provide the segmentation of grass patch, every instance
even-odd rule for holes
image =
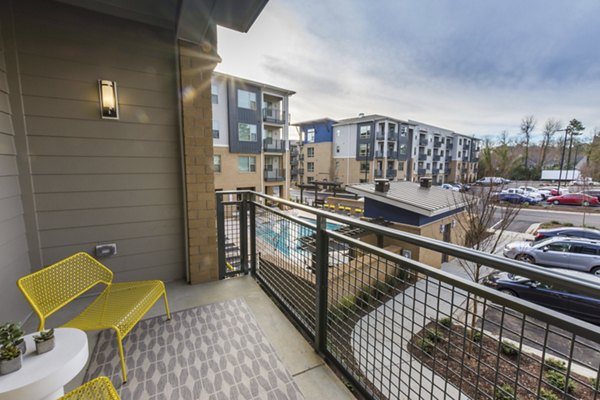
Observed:
[[[516,356],[520,353],[518,347],[511,342],[504,340],[503,340],[500,345],[500,349],[501,353],[507,356],[512,357]]]
[[[540,398],[544,400],[560,400],[559,396],[557,394],[550,390],[543,388],[540,391]]]
[[[501,385],[497,387],[496,387],[494,399],[497,400],[516,400],[515,392],[513,387],[510,385],[505,383]]]
[[[559,390],[564,391],[565,389],[565,382],[566,378],[564,374],[560,372],[556,371],[547,371],[546,376],[549,384]],[[567,393],[572,394],[576,389],[576,383],[570,378],[567,383],[566,388]]]
[[[547,358],[545,361],[545,365],[547,370],[553,370],[565,372],[567,369],[566,362],[564,361],[553,358]]]

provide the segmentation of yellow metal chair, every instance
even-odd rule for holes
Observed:
[[[107,377],[101,376],[90,381],[77,388],[57,400],[120,400],[119,396],[111,382]]]
[[[107,268],[87,253],[80,252],[41,270],[21,278],[16,283],[40,319],[39,330],[44,330],[46,318],[90,289],[98,284],[105,284],[106,288],[96,298],[83,312],[63,326],[80,329],[86,331],[112,329],[116,332],[124,384],[127,379],[126,368],[122,340],[154,304],[163,296],[168,320],[170,313],[164,283],[158,280],[154,280],[134,282],[112,283],[113,273]]]

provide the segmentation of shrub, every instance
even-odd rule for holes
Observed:
[[[383,281],[381,281],[377,280],[373,286],[373,297],[380,299],[387,294],[390,289],[390,287]]]
[[[566,377],[563,373],[556,371],[551,370],[547,371],[546,375],[549,384],[558,389],[564,392],[565,386],[565,381]],[[576,383],[571,379],[569,379],[567,384],[566,391],[570,394],[574,392],[576,388]]]
[[[495,389],[495,400],[516,400],[515,392],[513,387],[506,383],[499,386],[498,385]]]
[[[346,316],[348,316],[354,312],[356,308],[356,297],[352,295],[347,295],[343,297],[342,297],[339,302],[338,307],[342,313]]]
[[[593,389],[596,389],[597,385],[597,378],[591,378],[590,377],[589,382]]]
[[[540,398],[546,400],[560,400],[560,399],[553,391],[546,389],[542,388],[540,391]]]
[[[566,363],[567,362],[558,359],[552,358],[547,358],[545,361],[545,365],[547,370],[556,370],[565,372],[567,370]]]
[[[429,341],[433,343],[436,343],[442,340],[443,336],[441,335],[437,329],[432,330],[426,328],[424,334],[424,338]]]
[[[564,224],[563,222],[563,226],[568,227],[573,227],[574,225],[574,224],[569,222],[565,222]]]
[[[449,329],[452,327],[452,319],[449,317],[445,317],[438,320],[438,322],[439,324]]]
[[[385,278],[385,283],[391,288],[389,289],[394,288],[397,286],[398,282],[397,278],[393,275],[386,275]]]
[[[474,330],[473,332],[472,330],[472,338],[473,342],[478,343],[480,343],[482,339],[482,335],[483,336],[481,331]]]
[[[369,286],[363,286],[359,291],[359,292],[356,299],[356,305],[360,308],[366,308],[370,303],[373,297],[372,290],[373,289]]]
[[[419,346],[422,351],[426,353],[431,355],[433,353],[435,346],[435,344],[429,340],[425,338],[422,338],[419,342]]]
[[[518,347],[511,342],[504,340],[501,342],[500,349],[502,354],[512,357],[512,356],[516,356],[520,353]]]

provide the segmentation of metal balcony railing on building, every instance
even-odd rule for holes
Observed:
[[[270,169],[266,168],[265,170],[264,168],[264,180],[267,182],[285,181],[286,176],[286,170],[284,169]]]
[[[419,145],[422,146],[427,146],[429,142],[427,138],[425,136],[424,138],[420,138],[419,141]]]
[[[273,108],[263,108],[263,121],[266,122],[281,125],[285,124],[285,112],[279,109]]]
[[[317,352],[327,360],[362,397],[369,399],[455,399],[542,398],[581,399],[599,399],[600,331],[597,326],[571,316],[496,290],[497,281],[490,281],[486,286],[417,260],[414,249],[426,250],[428,261],[444,255],[467,265],[480,266],[486,272],[497,269],[516,276],[527,276],[541,291],[549,287],[600,299],[600,288],[596,282],[484,252],[351,217],[345,207],[333,213],[254,192],[217,192],[218,265],[220,278],[249,274],[287,313]],[[313,222],[281,209],[298,210]]]
[[[397,141],[398,139],[398,134],[396,132],[390,131],[389,131],[387,135],[387,140],[390,141]]]
[[[304,154],[300,154],[299,156],[299,160],[302,161],[304,161],[305,156]]]
[[[299,169],[297,168],[291,168],[290,173],[293,177],[294,176],[298,175]]]
[[[298,150],[295,149],[290,151],[290,156],[293,157],[297,157],[299,154]]]
[[[425,153],[419,153],[418,155],[418,159],[419,161],[423,161],[427,159],[427,154]]]
[[[383,176],[383,171],[381,170],[375,170],[374,173],[375,178],[382,178]]]
[[[384,152],[380,150],[376,150],[378,151],[375,151],[375,158],[382,159],[380,158],[384,158]]]
[[[440,174],[441,170],[437,168],[433,168],[435,169],[432,169],[432,175],[436,175]]]
[[[299,162],[298,160],[294,159],[290,161],[290,164],[293,166],[297,166]]]
[[[281,153],[285,152],[285,140],[269,138],[265,138],[264,140],[263,138],[263,150],[266,152],[277,152]]]
[[[298,173],[299,175],[303,175],[304,173],[304,168],[298,168]]]
[[[434,138],[433,145],[436,148],[443,146],[443,143],[439,140]]]
[[[418,168],[417,170],[417,174],[420,176],[425,176],[427,174],[427,170],[424,168]]]
[[[380,131],[376,132],[375,139],[381,141],[385,140],[385,133],[383,132],[378,132]]]
[[[388,150],[387,154],[387,158],[395,159],[398,158],[398,152],[396,151],[390,151]]]
[[[433,161],[439,161],[441,160],[441,156],[438,154],[434,154],[433,157]]]
[[[397,175],[397,170],[393,169],[387,169],[386,173],[386,177],[389,178],[395,178]]]

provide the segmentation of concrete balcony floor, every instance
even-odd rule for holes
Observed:
[[[244,299],[252,311],[256,320],[266,337],[293,378],[306,399],[326,398],[330,400],[345,399],[356,399],[353,395],[315,352],[311,346],[251,277],[246,276],[190,286],[182,281],[167,283],[167,291],[170,307],[172,312],[240,297]],[[48,319],[47,327],[59,326],[73,317],[87,305],[92,298],[84,298],[75,301]],[[87,367],[65,387],[65,391],[69,391],[81,384]],[[165,314],[163,304],[161,300],[149,311],[146,318]],[[38,319],[34,314],[24,325],[25,332],[37,331]],[[98,337],[98,332],[88,332],[90,355],[93,350]]]

